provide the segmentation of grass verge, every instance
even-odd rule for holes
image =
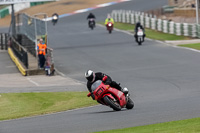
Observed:
[[[189,119],[185,120],[175,121],[163,123],[149,125],[143,126],[134,127],[122,129],[116,130],[103,131],[99,132],[94,132],[97,133],[199,133],[200,131],[200,118],[192,118],[194,119]]]
[[[164,41],[167,40],[187,40],[191,39],[190,37],[180,36],[175,35],[171,34],[169,34],[153,30],[145,28],[145,33],[147,38],[158,40]],[[114,29],[115,28],[122,30],[128,31],[133,33],[134,31],[135,25],[126,23],[120,23],[116,22],[114,25]],[[98,23],[104,25],[104,23],[102,22]]]
[[[190,44],[178,45],[178,46],[191,48],[195,49],[200,50],[200,43],[196,43],[194,44]]]
[[[87,97],[87,92],[44,92],[40,93],[4,93],[0,94],[0,120],[14,119],[17,118],[30,116],[46,114],[56,112],[64,111],[82,107],[91,106],[97,104],[96,102]]]

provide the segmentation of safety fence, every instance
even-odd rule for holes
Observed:
[[[18,14],[17,17],[16,23],[17,27],[17,34],[21,34],[25,35],[34,42],[37,38],[37,36],[39,36],[46,35],[47,33],[47,29],[46,22],[38,18],[30,16],[24,13],[20,13],[22,14]]]
[[[7,46],[9,37],[8,33],[0,33],[0,49],[3,50],[7,50],[7,48],[8,44]]]
[[[124,10],[113,10],[111,13],[111,15],[116,22],[120,22],[125,23],[135,24],[140,21],[143,26],[147,28],[159,31],[166,33],[173,34],[180,36],[182,35],[184,36],[195,37],[200,38],[200,25],[195,24],[181,23],[176,23],[172,21],[159,19],[154,15],[145,13],[143,12],[130,11]]]
[[[24,13],[17,15],[16,25],[17,25],[16,29],[17,37],[17,41],[20,42],[21,46],[23,46],[29,53],[37,58],[36,47],[39,42],[40,41],[38,41],[41,37],[47,45],[46,64],[46,67],[48,67],[51,74],[54,70],[53,53],[53,49],[52,49],[48,47],[47,36],[47,22],[42,20],[42,16],[44,19],[46,16],[46,14],[37,14],[33,16],[30,16]]]

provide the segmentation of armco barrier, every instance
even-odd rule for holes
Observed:
[[[25,68],[23,67],[18,59],[14,54],[11,48],[9,46],[8,51],[8,53],[13,61],[14,62],[21,73],[22,75],[26,76],[27,74],[27,72]]]
[[[154,15],[148,14],[141,12],[132,11],[128,10],[129,11],[123,10],[114,10],[111,12],[111,16],[113,16],[114,20],[117,22],[127,23],[134,24],[140,21],[142,25],[146,27],[151,29],[160,31],[165,33],[174,34],[179,36],[184,35],[182,36],[196,37],[200,38],[200,25],[194,24],[180,23],[176,23],[172,21],[159,19]]]

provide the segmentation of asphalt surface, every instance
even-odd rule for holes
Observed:
[[[9,93],[28,92],[50,92],[69,91],[83,91],[85,86],[85,84],[81,82],[74,79],[68,77],[64,77],[59,75],[51,76],[42,75],[32,76],[22,76],[21,74],[14,63],[12,61],[9,56],[9,55],[6,50],[0,50],[0,93]]]
[[[25,118],[0,122],[0,133],[33,133],[37,132],[42,133],[83,133],[128,127],[157,123],[168,121],[185,119],[189,118],[200,117],[199,110],[200,112],[200,92],[199,88],[200,84],[200,76],[199,72],[200,64],[200,53],[185,49],[172,47],[163,43],[151,40],[146,40],[142,46],[138,46],[134,41],[132,36],[121,32],[115,31],[110,35],[103,26],[97,26],[92,32],[87,26],[86,18],[89,13],[82,13],[76,15],[60,19],[56,26],[52,26],[52,24],[48,22],[49,44],[54,50],[55,63],[57,68],[63,76],[81,82],[86,82],[84,76],[84,72],[89,69],[96,71],[101,71],[108,74],[115,80],[121,83],[122,86],[128,87],[132,98],[135,103],[134,109],[115,112],[109,108],[101,105],[97,106],[58,113],[50,115],[40,116],[29,118]],[[93,11],[97,17],[97,21],[103,21],[107,13],[114,9],[145,10],[152,9],[167,4],[167,0],[133,0],[133,1],[123,3],[109,7],[98,9]]]

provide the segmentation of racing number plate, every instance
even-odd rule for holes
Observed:
[[[98,89],[96,93],[99,97],[105,89],[106,88],[102,87]]]

